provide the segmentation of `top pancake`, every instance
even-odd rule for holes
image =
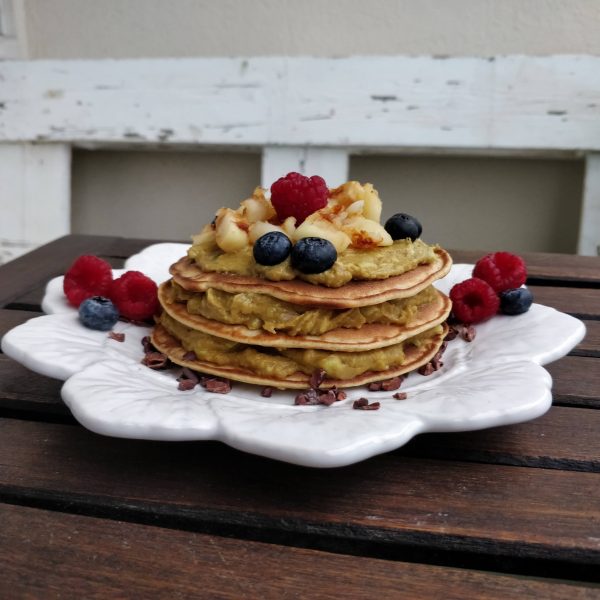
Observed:
[[[232,293],[248,292],[264,294],[295,304],[333,308],[351,308],[367,306],[394,299],[411,297],[448,273],[452,264],[452,259],[446,251],[440,248],[435,248],[436,258],[432,263],[418,266],[404,274],[378,280],[352,281],[338,288],[330,288],[309,283],[298,279],[283,281],[272,281],[255,277],[213,272],[203,272],[189,257],[184,257],[170,267],[170,272],[175,282],[189,292],[203,292],[210,288],[215,288]]]

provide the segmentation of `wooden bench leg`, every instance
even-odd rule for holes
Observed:
[[[309,176],[318,175],[324,178],[329,187],[335,187],[347,181],[349,168],[349,155],[347,150],[336,148],[323,148],[299,146],[267,146],[263,149],[262,160],[261,186],[267,188],[279,178],[291,171],[296,171]]]
[[[578,245],[578,254],[585,255],[595,255],[600,254],[600,153],[590,153],[586,155],[586,164],[583,197]]]
[[[0,145],[0,264],[18,256],[40,245],[70,232],[71,150],[68,144],[31,144],[5,143]]]

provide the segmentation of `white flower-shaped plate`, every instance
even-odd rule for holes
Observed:
[[[87,329],[79,323],[76,312],[64,300],[61,277],[49,281],[42,306],[47,315],[32,319],[8,332],[2,340],[2,351],[37,373],[65,380],[61,395],[75,417],[88,429],[109,436],[158,440],[219,440],[241,450],[292,463],[316,467],[335,467],[351,464],[377,454],[396,449],[421,432],[474,430],[525,421],[543,415],[551,405],[551,377],[541,366],[566,354],[585,336],[585,327],[579,320],[548,307],[534,303],[529,312],[515,317],[497,316],[478,326],[476,339],[470,344],[458,339],[450,343],[444,357],[444,368],[427,377],[412,373],[402,385],[409,398],[403,401],[394,400],[392,392],[367,392],[365,387],[348,389],[348,398],[330,406],[294,406],[295,391],[277,391],[269,398],[261,397],[261,388],[236,383],[228,395],[210,393],[199,386],[190,391],[177,391],[176,370],[156,372],[140,364],[143,353],[141,343],[149,328],[118,322],[114,331],[125,333],[125,342],[113,341],[106,333]],[[168,266],[186,253],[186,244],[156,244],[127,260],[126,269],[142,271],[158,282],[168,279]],[[437,283],[446,294],[453,284],[471,276],[472,265],[454,265],[449,275]],[[353,401],[364,395],[382,404],[379,411],[352,410]]]

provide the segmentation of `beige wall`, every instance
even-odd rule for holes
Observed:
[[[200,230],[203,224],[211,221],[217,209],[226,204],[237,204],[250,194],[260,179],[260,154],[243,154],[237,153],[215,154],[168,152],[121,152],[80,150],[73,154],[73,198],[72,228],[79,233],[103,234],[185,241]]]
[[[600,53],[600,0],[139,0],[137,0],[22,0],[29,58],[116,58],[279,54],[335,56],[353,54],[431,54],[458,55]],[[496,159],[404,157],[356,157],[351,164],[351,176],[373,182],[381,191],[388,213],[398,210],[415,213],[424,221],[429,240],[467,248],[561,251],[574,252],[581,193],[582,162],[568,160]],[[73,183],[73,231],[185,240],[223,204],[235,204],[259,182],[260,164],[257,154],[212,155],[199,153],[101,152],[75,152]]]
[[[486,56],[496,54],[515,54],[600,53],[600,2],[596,0],[368,0],[195,0],[24,0],[30,58],[77,58],[248,55],[288,54],[293,55],[404,54],[442,54]]]
[[[384,202],[384,220],[396,211],[416,215],[424,224],[424,239],[450,247],[461,248],[575,252],[583,164],[579,161],[561,160],[399,157],[354,157],[351,162],[350,176],[359,180],[374,182]],[[250,194],[260,177],[259,154],[230,153],[218,155],[185,153],[78,151],[74,154],[73,207],[73,230],[81,233],[106,234],[174,240],[186,240],[212,219],[216,210],[223,205],[235,206]]]

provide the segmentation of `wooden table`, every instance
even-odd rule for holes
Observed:
[[[280,598],[284,597],[549,598],[600,598],[600,258],[526,254],[536,300],[584,319],[589,330],[586,338],[571,354],[548,367],[554,379],[554,405],[544,417],[527,423],[471,433],[422,435],[398,450],[349,467],[327,470],[303,468],[245,454],[216,442],[166,443],[113,439],[94,434],[77,425],[60,399],[61,383],[35,374],[0,354],[0,598],[43,597],[159,597]],[[46,280],[62,273],[81,253],[94,253],[121,267],[123,260],[152,241],[69,235],[0,268],[0,333],[38,314]],[[480,253],[452,252],[456,262],[473,261]]]

